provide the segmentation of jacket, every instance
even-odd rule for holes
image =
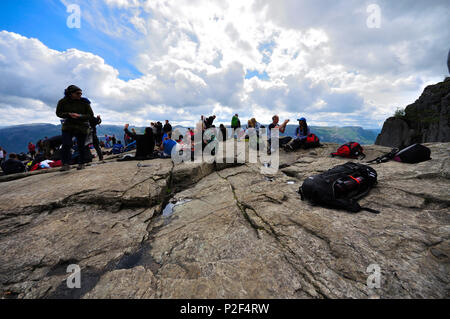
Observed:
[[[71,133],[76,134],[87,135],[89,127],[89,121],[94,115],[90,105],[90,101],[85,98],[81,98],[80,100],[72,99],[69,97],[65,97],[59,101],[57,107],[56,111],[56,115],[64,120],[62,127],[62,131]],[[81,115],[81,118],[75,119],[70,117],[69,113],[77,113]]]
[[[172,126],[169,124],[165,124],[163,128],[163,132],[166,133],[171,132],[172,130]]]

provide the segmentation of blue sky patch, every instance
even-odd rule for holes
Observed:
[[[245,77],[245,79],[250,79],[254,77],[257,77],[262,80],[269,81],[270,79],[270,78],[265,70],[261,73],[255,70],[247,70]]]
[[[0,30],[14,32],[29,38],[36,38],[48,47],[55,50],[62,51],[73,48],[83,51],[92,53],[101,57],[105,60],[105,63],[111,65],[119,71],[119,78],[125,81],[131,79],[138,78],[142,75],[131,62],[135,58],[133,52],[117,39],[114,39],[102,33],[92,29],[87,22],[83,21],[83,17],[81,15],[81,29],[67,27],[67,20],[71,13],[66,13],[66,7],[60,1],[44,0],[1,0],[0,21]]]

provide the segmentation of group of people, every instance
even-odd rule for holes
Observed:
[[[90,101],[82,96],[82,90],[73,84],[64,90],[64,97],[57,103],[56,114],[62,121],[61,135],[38,141],[35,146],[31,141],[28,145],[29,153],[32,159],[36,160],[39,154],[43,154],[43,159],[48,159],[58,151],[61,161],[61,171],[69,171],[74,157],[71,150],[75,148],[77,156],[75,157],[78,164],[77,170],[84,169],[87,157],[91,154],[88,145],[93,145],[98,155],[100,161],[103,161],[102,147],[107,148],[112,148],[111,154],[118,154],[131,149],[130,145],[137,149],[134,157],[127,156],[127,159],[134,159],[141,160],[158,157],[163,158],[170,158],[174,147],[178,150],[182,150],[188,147],[193,151],[195,146],[193,142],[195,134],[202,134],[202,150],[210,142],[221,135],[222,141],[226,141],[229,137],[226,127],[221,123],[218,129],[213,125],[217,115],[212,115],[208,117],[202,115],[195,129],[188,128],[185,135],[172,136],[173,132],[172,126],[167,119],[164,125],[160,122],[150,122],[150,127],[146,127],[143,134],[138,134],[134,128],[129,129],[129,123],[124,126],[124,145],[116,139],[115,135],[110,136],[105,135],[105,141],[100,141],[97,135],[96,127],[102,122],[100,115],[94,116]],[[298,149],[310,133],[310,131],[305,118],[301,117],[294,137],[285,136],[279,138],[279,145],[287,151]],[[237,138],[248,137],[255,133],[259,138],[260,130],[266,128],[254,119],[248,120],[246,129],[242,128],[239,115],[235,114],[232,118],[231,125],[233,132],[237,132]],[[285,132],[289,119],[280,124],[278,115],[274,115],[267,131],[269,144],[268,153],[271,153],[271,130],[277,130],[281,133]],[[7,166],[14,167],[13,171],[22,169],[16,154],[10,154],[10,159]],[[0,162],[6,163],[6,152],[0,148]]]

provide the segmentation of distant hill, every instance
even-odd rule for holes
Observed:
[[[4,148],[9,153],[13,152],[18,153],[28,151],[27,146],[30,141],[34,143],[41,139],[43,139],[47,136],[48,138],[62,134],[61,133],[61,125],[43,124],[32,124],[28,125],[20,125],[0,128],[0,146]],[[97,134],[100,139],[106,134],[109,135],[114,135],[123,142],[123,126],[111,125],[100,125],[97,129]],[[138,133],[143,132],[144,128],[136,127],[135,128]]]
[[[325,127],[311,126],[310,128],[311,132],[315,134],[319,137],[321,141],[326,142],[340,143],[341,144],[351,141],[355,141],[361,144],[374,144],[375,141],[381,129],[364,129],[361,127],[350,126],[344,127]],[[294,136],[295,134],[296,125],[287,125],[286,135]]]
[[[30,141],[35,143],[42,138],[55,136],[61,134],[61,126],[49,124],[30,124],[28,125],[20,125],[0,128],[0,146],[4,148],[8,153],[14,152],[16,153],[27,152],[27,146]],[[325,127],[311,126],[311,131],[319,137],[322,142],[344,143],[350,141],[356,141],[362,144],[374,144],[378,134],[380,133],[380,129],[364,129],[360,127]],[[97,131],[98,136],[101,140],[105,134],[110,135],[115,135],[117,139],[123,141],[123,126],[113,125],[99,125]],[[288,125],[284,135],[294,136],[296,125]],[[174,126],[174,129],[178,128],[183,135],[187,129],[179,126]],[[143,133],[144,127],[134,127],[138,133]]]

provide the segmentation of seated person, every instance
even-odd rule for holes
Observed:
[[[255,118],[253,118],[249,120],[249,124],[251,124],[248,126],[254,128],[257,132],[259,135],[259,131],[263,126],[258,122],[257,122]]]
[[[285,148],[286,151],[293,151],[300,148],[303,145],[306,140],[307,136],[311,133],[306,121],[307,120],[303,117],[302,117],[298,119],[299,123],[299,125],[296,129],[295,134],[295,138],[288,143]]]
[[[171,139],[172,134],[169,132],[163,142],[161,146],[161,150],[162,152],[161,157],[168,158],[170,158],[171,157],[172,149],[177,146],[177,142]]]
[[[131,159],[139,160],[143,160],[153,158],[153,154],[155,145],[155,138],[152,129],[146,126],[144,134],[137,134],[128,130],[129,124],[126,124],[124,128],[125,133],[130,136],[132,140],[136,141],[136,156]]]
[[[307,124],[306,120],[303,116],[302,118],[298,119],[299,123],[299,125],[296,129],[296,139],[299,138],[297,139],[305,140],[310,133],[310,129]]]
[[[9,159],[5,161],[2,162],[1,167],[5,175],[15,174],[18,173],[25,172],[25,166],[22,162],[18,160],[17,156],[14,152],[9,154]]]
[[[284,124],[279,125],[279,119],[278,115],[274,115],[272,118],[273,122],[269,125],[267,134],[269,142],[269,148],[271,145],[271,130],[273,129],[277,129],[280,133],[284,133],[288,122],[289,122],[289,118],[282,123]],[[284,136],[286,137],[279,137],[279,146],[282,146],[288,143],[292,138],[288,136]],[[272,149],[270,148],[268,152],[269,153],[271,153]]]
[[[112,152],[114,154],[119,154],[123,152],[124,151],[124,147],[121,143],[121,141],[118,141],[117,143],[113,145]]]

